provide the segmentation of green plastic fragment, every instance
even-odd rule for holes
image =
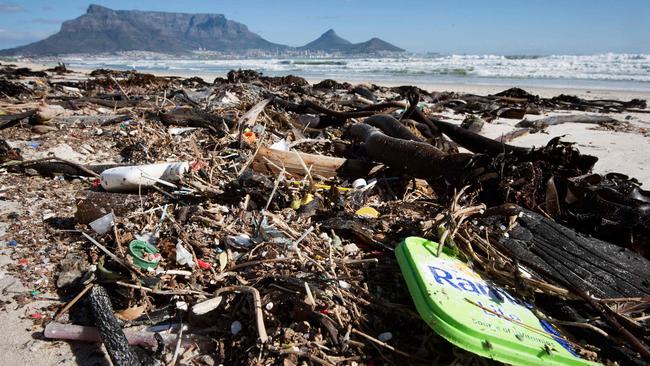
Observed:
[[[154,246],[147,242],[142,240],[132,240],[129,245],[129,253],[133,260],[133,263],[139,267],[145,269],[155,268],[160,260],[159,250]],[[155,256],[147,256],[150,254],[159,254]],[[153,259],[147,259],[146,257],[149,257]]]
[[[482,278],[466,264],[456,258],[452,249],[444,247],[440,256],[436,256],[438,243],[417,237],[408,237],[396,248],[396,257],[420,316],[437,333],[454,345],[481,356],[514,365],[566,366],[573,365],[599,365],[581,358],[573,350],[570,342],[548,323],[539,320],[525,303],[513,296],[504,289]]]

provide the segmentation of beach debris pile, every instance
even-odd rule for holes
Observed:
[[[646,112],[646,101],[586,100],[565,95],[543,99],[516,88],[488,96],[426,91],[415,87],[356,85],[328,80],[312,85],[297,76],[268,77],[251,70],[234,70],[211,83],[198,78],[162,77],[130,71],[96,70],[89,74],[71,72],[63,65],[42,73],[5,65],[0,66],[0,198],[16,203],[1,214],[7,230],[0,239],[11,262],[5,267],[32,291],[13,298],[23,304],[48,292],[61,299],[44,308],[32,320],[45,339],[102,342],[114,365],[156,364],[211,365],[261,364],[306,365],[445,364],[482,365],[496,362],[454,346],[431,329],[418,315],[395,257],[395,247],[407,237],[417,236],[436,241],[485,278],[531,306],[536,315],[553,326],[577,356],[605,364],[647,364],[650,360],[650,248],[650,194],[633,178],[620,174],[594,175],[595,157],[581,154],[571,142],[552,137],[544,147],[526,148],[507,144],[517,133],[498,141],[480,135],[481,127],[497,118],[515,118],[531,134],[557,123],[575,122],[622,128],[628,124],[609,117],[607,112]],[[554,110],[587,111],[589,115],[531,123],[525,117]],[[462,124],[445,120],[444,110],[466,116]]]

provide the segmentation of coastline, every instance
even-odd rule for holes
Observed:
[[[591,88],[583,87],[543,86],[528,86],[524,81],[520,84],[492,83],[459,83],[437,82],[425,82],[415,79],[411,82],[398,82],[387,80],[374,81],[356,78],[339,78],[335,80],[352,84],[374,84],[388,87],[406,85],[413,85],[428,91],[448,91],[463,93],[484,95],[497,93],[512,87],[519,87],[533,94],[543,97],[550,97],[562,94],[575,95],[582,98],[597,99],[631,99],[636,98],[650,100],[650,91],[618,89],[619,88],[595,87]],[[140,72],[152,74],[157,76],[178,77],[188,78],[193,77],[199,77],[207,82],[211,82],[217,77],[225,77],[226,73],[199,72],[180,70],[169,71],[155,70],[137,70]],[[26,67],[36,70],[43,70],[57,65],[54,61],[46,63],[35,61],[18,61],[13,63],[20,67]],[[89,73],[95,68],[71,67],[71,70],[82,73]],[[309,83],[316,84],[325,78],[304,77]]]
[[[87,181],[62,182],[45,177],[26,176],[10,182],[11,176],[6,173],[3,194],[6,199],[0,205],[0,214],[9,217],[29,217],[30,221],[8,220],[0,225],[0,236],[10,239],[18,238],[19,245],[7,246],[0,254],[0,283],[6,291],[0,297],[8,309],[0,317],[12,339],[0,347],[0,352],[6,353],[9,364],[30,364],[34,366],[53,364],[109,364],[99,344],[78,345],[81,342],[41,341],[31,333],[40,335],[41,324],[33,320],[47,314],[46,305],[61,301],[56,293],[43,293],[44,302],[33,301],[26,305],[19,304],[15,294],[29,294],[35,281],[12,276],[16,267],[10,271],[4,265],[15,265],[17,260],[26,260],[28,244],[32,242],[21,241],[21,229],[30,224],[34,229],[29,234],[46,245],[48,236],[42,229],[50,227],[42,223],[54,216],[58,218],[72,217],[76,195],[88,185]],[[557,136],[563,136],[563,141],[574,142],[581,153],[594,155],[600,159],[594,169],[595,173],[619,172],[638,179],[646,188],[650,183],[649,157],[646,152],[650,137],[650,114],[645,111],[606,114],[624,124],[625,128],[614,127],[610,130],[595,124],[571,123],[551,126],[541,132],[526,134],[508,143],[513,145],[538,148]],[[167,143],[166,129],[143,114],[142,119],[129,127],[128,121],[124,127],[115,125],[98,131],[75,121],[73,127],[62,123],[42,134],[21,126],[7,136],[7,141],[22,150],[23,158],[32,159],[52,154],[65,144],[63,151],[80,163],[107,163],[123,147],[116,142],[126,141],[137,134],[139,142],[156,137],[156,133],[164,134]],[[0,111],[22,112],[46,102],[49,95],[60,95],[60,82],[86,80],[91,69],[72,68],[73,73],[58,75],[48,74],[48,84],[35,75],[17,81],[26,84],[42,84],[41,93],[33,93],[24,99],[9,99]],[[522,86],[526,91],[545,97],[567,94],[590,100],[597,99],[629,100],[633,98],[650,99],[650,91],[541,87],[533,88]],[[436,83],[411,83],[429,91],[449,91],[480,95],[493,94],[518,85],[483,85]],[[522,119],[497,118],[485,124],[480,134],[494,139],[517,128],[516,124]],[[300,101],[318,94],[332,106],[342,99],[351,98],[347,91],[330,91],[317,91],[309,96],[305,93],[295,98]],[[587,114],[596,113],[567,110],[544,110],[546,105],[535,106],[542,109],[540,114],[525,114],[524,119],[535,120],[551,116]],[[110,108],[98,106],[70,109],[68,117],[94,116],[103,113],[111,114]],[[459,125],[467,114],[456,114],[452,109],[436,110],[435,117]],[[58,263],[44,256],[43,263],[30,258],[28,263],[49,273],[58,270]],[[239,104],[239,117],[265,96],[257,95]],[[168,107],[156,97],[156,104],[148,103],[150,110],[176,111],[179,105],[173,103]],[[84,89],[87,97],[95,97],[99,90],[106,93],[117,93],[117,88],[110,82],[109,88],[95,89],[91,87]],[[40,70],[55,66],[50,64],[15,62],[17,66]],[[197,75],[192,72],[151,72],[160,76],[192,77]],[[180,83],[175,82],[157,90],[167,96],[169,91],[177,91]],[[251,85],[232,84],[222,86],[221,91],[235,91]],[[221,74],[198,74],[208,83]],[[229,151],[225,143],[212,149],[218,154]],[[398,95],[384,89],[381,96],[390,99]],[[224,109],[210,109],[213,116],[225,114]],[[298,118],[298,114],[280,111],[288,119]],[[49,199],[43,199],[42,189],[47,189],[47,197],[56,197],[57,203]],[[221,167],[225,160],[214,160],[214,167]],[[397,86],[405,83],[378,83],[383,86]],[[190,155],[175,155],[175,157],[197,156],[194,150]],[[320,79],[308,78],[309,83],[318,83]],[[326,150],[317,150],[319,154],[330,155]],[[64,257],[56,253],[55,261]],[[78,243],[71,242],[72,251]],[[118,108],[115,102],[113,117]],[[18,286],[25,280],[26,287]],[[203,108],[198,104],[192,104],[196,108]],[[208,86],[209,94],[215,91]],[[462,102],[472,103],[471,98]],[[276,113],[282,107],[274,107]],[[352,79],[351,84],[360,84]]]
[[[623,132],[595,129],[595,125],[575,123],[568,123],[549,127],[543,132],[525,135],[514,140],[510,143],[517,146],[534,147],[544,146],[553,137],[564,136],[564,140],[575,142],[581,152],[597,156],[599,160],[594,169],[595,173],[619,172],[637,178],[646,187],[650,187],[650,157],[647,153],[647,147],[650,143],[650,133]],[[650,101],[650,92],[630,90],[625,90],[521,86],[524,90],[542,97],[551,97],[563,94],[573,95],[586,99],[604,99],[627,100],[636,98]],[[485,85],[434,83],[419,83],[415,82],[407,85],[414,85],[428,91],[449,91],[465,94],[487,95],[497,93],[517,85]],[[515,129],[515,125],[519,120],[499,118],[486,124],[481,134],[487,137],[496,138]],[[608,115],[620,121],[626,121],[639,131],[650,130],[650,113],[629,113],[609,113]],[[198,73],[187,71],[176,71],[172,72],[152,71],[141,71],[159,76],[172,76],[185,78],[198,76],[210,83],[217,77],[224,77],[224,74],[210,73]],[[533,120],[556,115],[585,114],[591,113],[576,111],[553,111],[544,112],[540,115],[525,115],[526,119]],[[26,67],[36,70],[41,70],[55,66],[55,63],[21,62],[13,62],[20,67]],[[449,112],[442,114],[447,121],[460,123],[464,117]],[[86,74],[94,69],[70,68],[77,73]],[[339,83],[346,81],[352,84],[370,84],[352,80],[339,79]],[[388,86],[398,86],[406,84],[386,82],[377,85]],[[323,79],[305,78],[310,83],[317,83]]]

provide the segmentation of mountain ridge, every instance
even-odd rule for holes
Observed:
[[[329,29],[318,38],[304,46],[298,47],[299,50],[331,52],[354,53],[365,53],[388,52],[404,52],[405,50],[389,43],[376,37],[374,37],[367,41],[358,43],[353,43],[339,36],[333,29]]]
[[[338,36],[332,28],[317,39],[301,47],[293,47],[268,41],[259,35],[250,31],[246,25],[226,18],[224,14],[202,14],[133,10],[115,10],[99,5],[91,4],[87,9],[86,13],[76,18],[63,22],[59,32],[42,40],[25,45],[0,51],[1,56],[53,56],[69,54],[88,54],[142,51],[177,54],[202,50],[232,53],[242,53],[253,50],[268,52],[292,52],[296,51],[354,53],[403,52],[404,50],[387,42],[374,38],[366,42],[354,44]]]

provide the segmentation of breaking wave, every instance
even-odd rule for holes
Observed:
[[[324,58],[302,59],[298,58],[268,59],[231,59],[227,60],[180,58],[147,55],[140,58],[135,56],[75,57],[63,59],[71,66],[92,68],[107,67],[124,69],[176,71],[218,74],[223,74],[232,69],[254,69],[268,75],[280,75],[293,74],[305,77],[319,78],[360,79],[383,78],[405,80],[412,77],[429,79],[435,82],[437,78],[508,79],[625,81],[639,83],[645,88],[650,81],[650,54],[622,54],[608,53],[595,55],[552,55],[548,56],[534,55],[440,55],[391,58]]]

